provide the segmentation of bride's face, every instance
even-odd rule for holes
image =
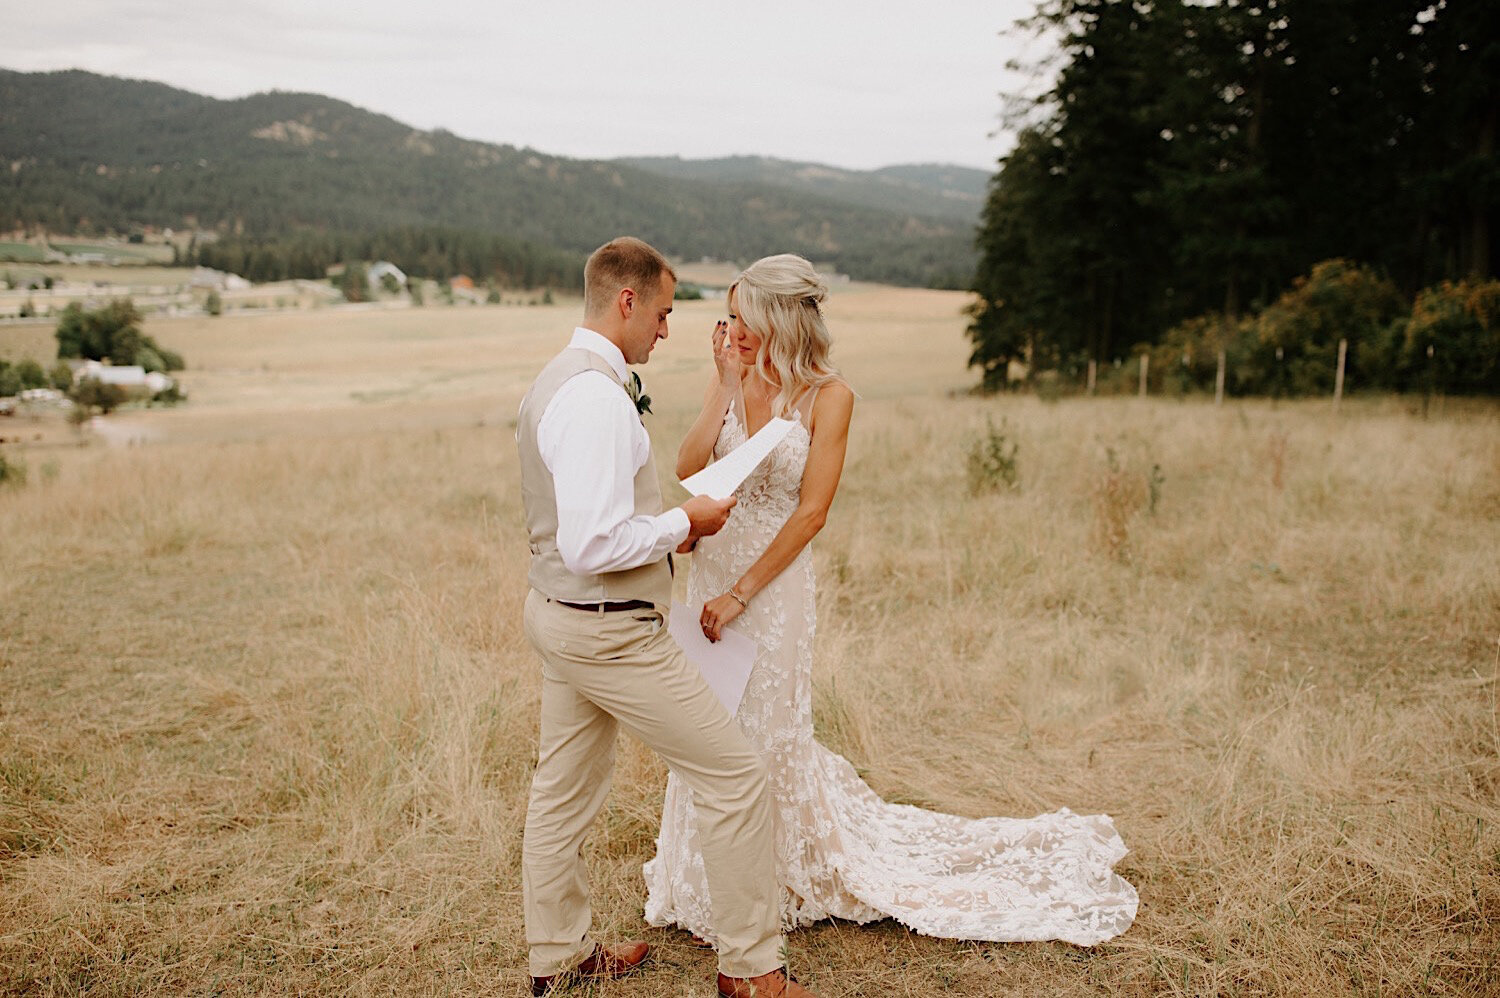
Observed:
[[[735,296],[731,293],[728,300],[729,310],[728,338],[738,351],[741,362],[749,367],[753,365],[761,345],[761,337],[749,329],[741,320],[737,310]]]

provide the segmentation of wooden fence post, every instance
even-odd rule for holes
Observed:
[[[1147,394],[1147,383],[1149,363],[1149,353],[1142,353],[1140,357],[1139,392],[1139,397],[1145,397]]]
[[[1340,338],[1339,344],[1333,405],[1333,409],[1336,414],[1339,410],[1344,387],[1348,339]]]
[[[1217,358],[1216,389],[1215,394],[1215,405],[1221,407],[1224,397],[1226,378],[1226,351],[1222,348],[1218,351]]]
[[[1090,397],[1095,394],[1097,377],[1097,361],[1093,359],[1088,360],[1087,377],[1087,393]]]
[[[1426,369],[1422,415],[1424,420],[1428,418],[1430,405],[1435,382],[1434,365],[1435,349],[1433,344],[1429,343],[1426,348],[1427,365]]]

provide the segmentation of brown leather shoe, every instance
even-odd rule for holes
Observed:
[[[753,978],[731,978],[720,973],[717,978],[718,995],[722,998],[817,998],[794,980],[785,970],[781,969]]]
[[[531,978],[532,996],[542,996],[575,980],[621,977],[633,971],[646,959],[649,952],[648,944],[637,941],[610,947],[596,945],[591,955],[572,969],[557,975]]]

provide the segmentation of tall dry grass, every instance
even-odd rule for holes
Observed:
[[[969,814],[1028,814],[1061,806],[1112,814],[1132,851],[1120,867],[1143,897],[1137,925],[1103,946],[971,944],[914,937],[893,924],[819,926],[791,938],[793,968],[822,994],[1485,995],[1500,993],[1500,712],[1500,424],[1494,406],[1455,407],[1427,422],[1388,402],[1286,405],[972,398],[947,391],[963,383],[960,296],[864,290],[840,301],[838,358],[861,389],[843,488],[815,549],[820,581],[816,725],[886,797]],[[526,560],[509,426],[525,368],[567,332],[569,312],[526,313],[524,327],[433,309],[425,336],[409,315],[318,327],[307,334],[387,344],[350,370],[299,357],[292,332],[258,337],[249,325],[161,327],[152,335],[208,357],[191,405],[177,413],[130,415],[163,431],[162,443],[136,448],[69,447],[20,454],[54,469],[0,495],[0,990],[24,994],[521,994],[520,825],[534,749],[537,669],[518,627]],[[651,855],[664,772],[649,754],[623,741],[614,792],[589,844],[601,931],[652,939],[660,959],[641,977],[579,993],[654,996],[709,993],[712,958],[678,933],[642,930],[639,864]],[[690,306],[647,373],[659,446],[671,447],[693,415],[711,306]],[[969,444],[1000,416],[1017,449],[1018,489],[974,494],[965,468]],[[270,352],[292,412],[249,388],[259,349]]]

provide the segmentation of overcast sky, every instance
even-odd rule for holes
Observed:
[[[1000,92],[1025,87],[1025,79],[1004,69],[1008,59],[1037,60],[1045,45],[1012,26],[1035,8],[1034,0],[942,0],[920,4],[765,0],[745,5],[679,2],[556,2],[367,0],[359,5],[288,0],[198,0],[44,0],[14,7],[6,19],[0,67],[26,71],[73,68],[156,81],[225,99],[271,89],[324,93],[425,129],[443,127],[461,136],[580,158],[677,154],[689,159],[751,153],[862,169],[911,162],[945,162],[990,169],[1011,144],[999,127]]]

